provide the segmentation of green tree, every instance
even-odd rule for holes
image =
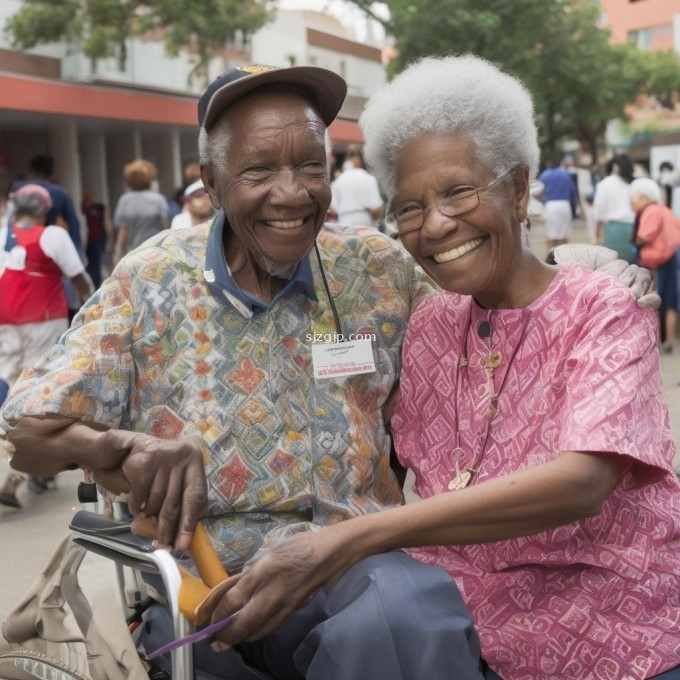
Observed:
[[[643,89],[645,93],[655,97],[658,102],[664,107],[672,110],[680,97],[680,55],[671,51],[660,51],[656,52],[642,52],[642,67],[646,83]]]
[[[372,0],[351,0],[382,24],[394,40],[399,55],[390,65],[390,74],[398,73],[408,62],[425,55],[461,54],[469,52],[483,57],[523,80],[534,95],[544,158],[554,160],[559,156],[559,143],[566,138],[578,138],[595,160],[602,148],[607,121],[625,116],[625,108],[641,92],[662,97],[665,102],[672,101],[679,91],[680,63],[676,55],[652,56],[628,45],[610,45],[608,31],[598,26],[602,8],[596,0],[406,0],[386,0],[391,16],[385,20],[374,14]]]
[[[238,30],[246,34],[251,34],[273,19],[269,0],[155,0],[143,3],[147,6],[139,30],[163,29],[166,52],[174,57],[187,47],[197,56],[197,64],[192,73],[202,77],[206,85],[208,80],[207,67],[211,58],[228,42],[233,41]]]
[[[268,22],[272,17],[269,0],[58,0],[25,0],[21,9],[6,21],[5,30],[14,48],[29,49],[41,44],[66,40],[74,44],[94,62],[100,58],[116,57],[123,68],[126,61],[126,39],[156,31],[161,34],[167,54],[174,57],[185,48],[195,55],[196,64],[190,75],[190,81],[196,74],[207,80],[208,61],[238,32],[252,33]]]

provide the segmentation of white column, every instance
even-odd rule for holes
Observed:
[[[158,156],[158,175],[161,191],[168,196],[172,196],[175,190],[182,185],[181,151],[179,130],[177,126],[173,126],[168,128],[163,128],[159,135],[159,142],[157,150]]]
[[[119,197],[125,192],[126,186],[123,177],[124,166],[139,157],[135,152],[135,140],[136,136],[134,126],[130,125],[128,130],[108,135],[106,139],[106,163],[109,189],[110,209],[112,215]],[[141,148],[141,139],[138,144]]]
[[[129,160],[131,160],[143,158],[142,143],[142,137],[141,132],[138,125],[134,124],[134,130],[132,139],[133,151],[133,158]]]
[[[78,137],[78,127],[74,118],[66,121],[52,124],[49,129],[49,151],[55,160],[55,166],[53,176],[54,181],[66,188],[73,200],[78,213],[82,197],[82,191]]]
[[[109,185],[108,180],[106,143],[104,133],[96,132],[92,134],[82,136],[80,145],[81,153],[81,163],[83,191],[90,190],[94,199],[101,202],[106,206],[110,205]]]

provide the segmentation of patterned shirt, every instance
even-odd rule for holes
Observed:
[[[432,292],[432,286],[403,249],[373,229],[322,229],[317,240],[328,284],[344,334],[372,334],[376,372],[343,379],[314,380],[311,353],[313,337],[337,332],[315,252],[309,256],[317,300],[311,300],[301,287],[295,285],[263,311],[254,313],[229,294],[219,295],[204,281],[209,224],[190,229],[163,232],[123,259],[114,272],[77,316],[71,329],[34,370],[23,374],[5,406],[2,416],[11,424],[23,416],[55,413],[171,439],[187,434],[201,434],[210,452],[206,465],[210,503],[205,525],[228,571],[239,569],[256,551],[290,534],[401,503],[401,490],[389,466],[390,437],[385,430],[381,409],[399,376],[401,344],[412,305]]]
[[[477,469],[472,484],[551,461],[562,451],[600,452],[625,457],[625,473],[597,516],[533,535],[485,544],[420,549],[412,552],[419,559],[445,567],[456,581],[470,610],[481,641],[482,655],[504,680],[631,680],[655,675],[680,663],[680,484],[670,468],[674,452],[660,379],[655,313],[637,307],[634,296],[614,279],[574,265],[562,266],[547,291],[525,309],[482,310],[470,297],[440,292],[426,300],[414,313],[404,344],[400,401],[392,421],[400,461],[415,470],[415,489],[422,498],[448,492],[448,483],[456,477],[453,450],[462,449],[459,470]],[[489,421],[490,391],[481,357],[498,350],[503,358],[494,375],[498,414]],[[479,324],[489,320],[492,336],[480,338]]]

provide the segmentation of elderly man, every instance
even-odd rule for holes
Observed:
[[[386,417],[399,375],[401,342],[412,308],[433,289],[403,250],[372,229],[321,228],[331,199],[324,146],[324,131],[341,106],[347,88],[340,77],[323,69],[250,67],[229,70],[209,86],[199,103],[201,176],[218,215],[210,224],[159,234],[125,257],[84,309],[56,349],[16,386],[3,412],[15,448],[14,467],[49,475],[74,465],[90,469],[105,488],[130,492],[130,509],[138,515],[158,516],[159,543],[186,549],[199,516],[228,571],[238,572],[259,554],[295,534],[402,503],[401,489],[389,466],[390,441]],[[297,599],[265,621],[257,620],[257,598],[244,592],[232,639],[238,649],[209,658],[210,673],[229,673],[233,679],[258,677],[327,679],[447,677],[455,667],[456,678],[480,678],[477,642],[457,589],[443,571],[417,562],[398,551],[357,562],[335,583],[318,591],[299,608]],[[277,583],[275,587],[299,589],[299,583]],[[309,560],[303,548],[294,559]]]
[[[331,199],[323,134],[343,102],[347,86],[340,77],[321,68],[233,68],[214,82],[199,101],[201,175],[218,215],[210,224],[160,234],[127,256],[82,311],[62,341],[12,392],[3,412],[15,447],[14,467],[46,476],[74,466],[90,469],[101,484],[114,491],[129,491],[131,512],[159,516],[159,542],[184,550],[200,516],[228,572],[237,572],[260,551],[293,534],[402,503],[401,489],[389,465],[390,445],[383,410],[398,380],[401,342],[411,308],[433,288],[403,251],[373,229],[321,229]],[[259,641],[238,646],[252,666],[277,678],[355,678],[443,677],[455,661],[462,677],[479,679],[478,659],[469,652],[470,621],[453,582],[441,571],[394,551],[359,564]],[[253,676],[247,668],[233,670],[233,651],[210,662],[229,670],[234,678]]]

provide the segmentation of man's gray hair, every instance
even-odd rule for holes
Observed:
[[[230,134],[227,128],[228,124],[228,117],[222,116],[208,131],[201,126],[198,139],[199,163],[203,166],[210,166],[223,173],[226,169],[226,165],[230,139]]]
[[[469,136],[478,154],[480,162],[493,169],[497,177],[521,164],[528,166],[530,179],[536,175],[540,155],[531,94],[519,80],[501,71],[484,59],[471,55],[424,58],[412,64],[370,99],[360,119],[365,139],[364,157],[389,200],[396,191],[395,160],[401,149],[422,134],[440,134],[463,133]]]

